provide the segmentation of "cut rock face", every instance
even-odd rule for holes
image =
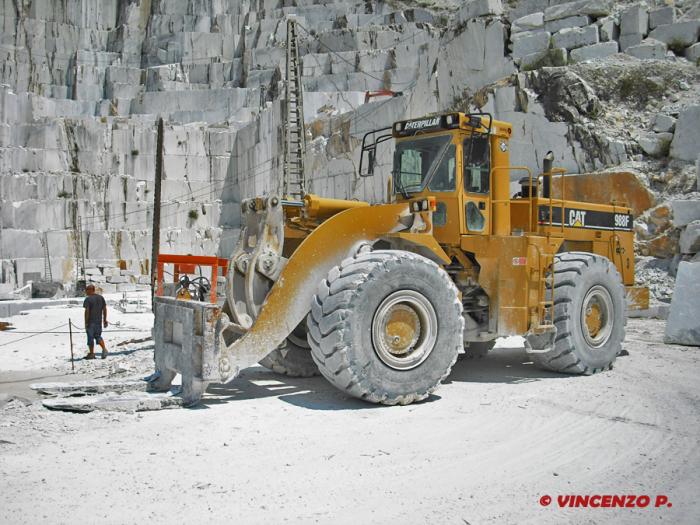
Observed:
[[[561,68],[548,68],[528,74],[528,78],[532,87],[540,96],[540,101],[544,106],[547,116],[550,120],[557,121],[573,122],[581,115],[594,116],[600,111],[600,102],[594,91],[582,78],[572,71]]]
[[[673,142],[671,143],[670,156],[677,159],[688,161],[694,161],[700,158],[700,151],[698,147],[700,143],[700,105],[689,107],[680,113],[676,126]]]
[[[680,239],[680,250],[682,254],[687,254],[692,255],[700,252],[700,220],[688,224],[681,234]]]
[[[544,13],[544,20],[548,21],[566,18],[577,15],[586,15],[600,17],[610,14],[611,2],[604,0],[583,0],[552,6],[546,9]]]
[[[664,342],[674,344],[700,346],[700,288],[700,262],[681,262],[678,268],[676,283],[669,316],[666,327]]]
[[[580,62],[589,60],[600,59],[618,53],[619,47],[617,42],[611,41],[613,42],[606,42],[583,47],[578,48],[571,51],[571,58],[572,62]]]
[[[637,45],[631,46],[626,49],[625,52],[630,55],[643,60],[650,59],[661,59],[665,58],[667,52],[667,48],[666,44],[660,41],[649,38]]]
[[[674,134],[665,132],[663,133],[655,133],[647,134],[639,138],[638,142],[643,151],[648,155],[654,157],[661,157],[667,155],[670,144]]]
[[[689,20],[691,21],[679,22],[660,26],[653,30],[649,35],[650,37],[663,42],[670,46],[679,47],[687,47],[697,42],[700,31],[700,20]]]
[[[568,49],[574,49],[599,43],[598,29],[597,26],[592,25],[590,26],[582,27],[566,28],[554,34],[552,38],[552,45],[555,47],[560,47]]]

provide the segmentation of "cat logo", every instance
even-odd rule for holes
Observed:
[[[569,210],[569,225],[573,227],[585,227],[585,221],[586,211],[576,210]]]

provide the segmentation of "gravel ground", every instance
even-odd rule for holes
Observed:
[[[146,518],[153,523],[213,522],[276,523],[567,523],[699,523],[700,514],[696,488],[700,486],[699,349],[662,344],[663,321],[631,319],[624,348],[631,354],[618,359],[615,370],[589,377],[572,377],[539,371],[528,362],[517,337],[504,340],[484,359],[458,361],[449,379],[428,401],[404,407],[377,407],[348,398],[320,378],[288,379],[256,366],[228,385],[212,385],[201,408],[132,413],[96,412],[85,414],[47,411],[26,389],[32,370],[0,374],[0,523],[136,523]],[[558,508],[556,496],[569,494],[646,494],[652,497],[650,508]],[[95,364],[79,362],[78,378],[112,375],[110,360],[132,363],[131,372],[145,368],[151,351],[143,348]],[[673,507],[652,508],[655,495],[667,495]],[[554,498],[549,506],[539,504],[545,494]]]

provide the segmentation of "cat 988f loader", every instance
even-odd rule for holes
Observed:
[[[184,404],[197,404],[209,382],[229,382],[243,369],[258,363],[294,377],[320,374],[346,393],[373,403],[406,404],[426,398],[449,373],[459,353],[488,351],[499,336],[524,335],[531,360],[542,368],[562,373],[589,374],[612,368],[625,334],[626,306],[644,308],[648,300],[648,290],[634,286],[633,216],[625,203],[599,204],[567,200],[564,170],[552,167],[551,154],[544,159],[543,173],[533,175],[527,167],[510,166],[509,154],[512,126],[487,114],[449,113],[395,123],[392,127],[368,133],[363,140],[360,175],[373,175],[378,145],[388,140],[396,140],[388,202],[381,204],[326,198],[310,194],[294,200],[273,195],[243,201],[241,238],[228,263],[224,305],[166,297],[155,298],[156,373],[150,384],[152,391],[168,390],[175,375],[181,373]],[[511,173],[521,174],[519,191],[511,196]]]

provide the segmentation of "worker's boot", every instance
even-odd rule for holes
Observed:
[[[95,359],[95,355],[94,352],[88,352],[84,359],[86,360],[90,360]]]

